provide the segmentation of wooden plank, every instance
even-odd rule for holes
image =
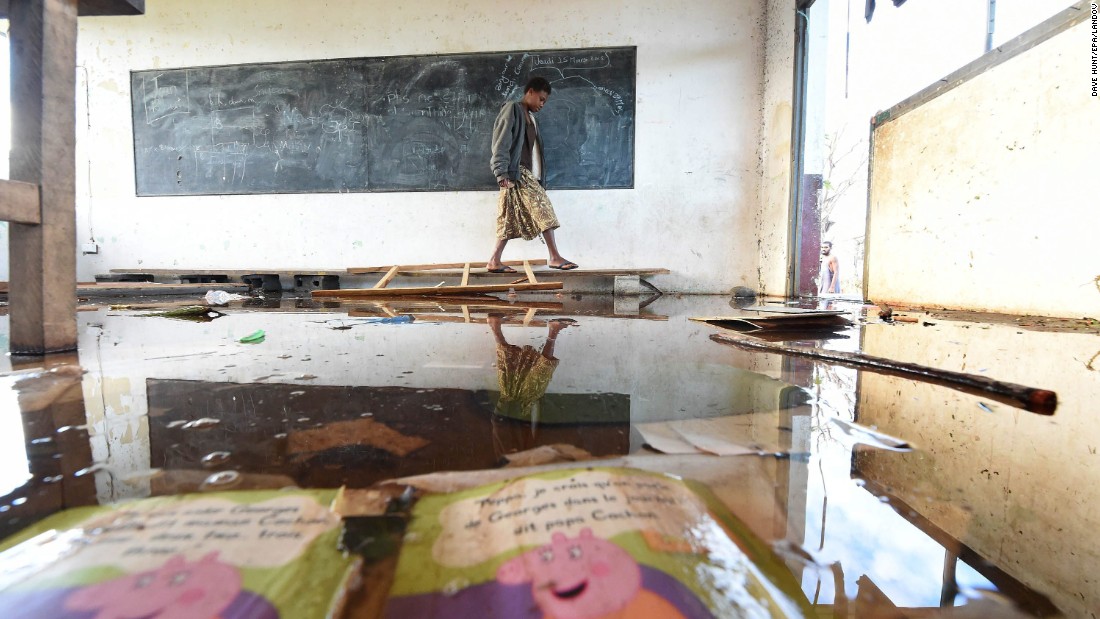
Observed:
[[[471,320],[469,306],[465,305],[461,305],[464,322],[469,323]]]
[[[0,179],[0,220],[17,223],[28,224],[41,224],[40,194],[38,185],[30,183]]]
[[[261,274],[298,275],[334,275],[338,276],[380,273],[386,273],[393,265],[380,267],[338,269],[287,268],[221,269],[163,269],[141,268],[111,268],[109,273],[145,274],[161,277],[177,277],[181,275],[225,275],[232,277]],[[636,275],[641,276],[670,274],[670,270],[666,268],[639,268],[635,269],[581,269],[569,271],[553,271],[554,277],[612,277],[622,275]],[[466,263],[455,263],[442,270],[416,270],[421,267],[434,265],[401,265],[398,271],[398,276],[429,277],[452,276],[459,277],[463,274]],[[471,279],[497,276],[488,273],[481,267],[471,265]],[[531,266],[545,266],[547,260],[530,260]],[[505,261],[506,266],[522,266],[522,261]]]
[[[459,311],[462,307],[475,311],[510,311],[521,312],[531,308],[560,313],[564,311],[564,304],[560,302],[538,301],[508,301],[491,296],[473,297],[465,297],[458,295],[449,295],[444,297],[434,298],[429,297],[387,300],[383,301],[367,301],[366,305],[373,306],[391,316],[400,313],[436,312]],[[352,312],[371,312],[359,305],[359,309],[351,309]]]
[[[340,276],[347,275],[346,269],[283,268],[274,268],[266,267],[253,269],[157,269],[135,268],[114,268],[109,270],[110,273],[123,274],[139,274],[152,275],[156,277],[177,277],[183,275],[225,275],[229,277],[239,277],[247,275],[261,275],[265,274],[290,275],[329,275]]]
[[[145,0],[79,0],[78,16],[105,16],[140,15],[145,13]],[[0,0],[0,19],[8,19],[10,12],[10,0]]]
[[[533,284],[538,282],[531,267],[530,261],[524,260],[523,263],[524,270],[527,277],[528,282]]]
[[[414,272],[432,271],[446,269],[462,269],[468,263],[463,262],[459,263],[444,263],[409,265],[400,265],[400,274],[406,274]],[[346,274],[367,274],[387,271],[391,266],[374,266],[372,267],[353,267],[346,270]],[[502,264],[506,266],[519,266],[523,264],[523,260],[516,260],[514,261],[503,261]],[[530,260],[532,265],[546,265],[548,260],[542,259]]]
[[[461,284],[463,286],[469,285],[470,267],[470,263],[465,263]]]
[[[488,318],[471,317],[468,321],[463,317],[457,315],[441,314],[419,314],[414,317],[417,322],[432,322],[449,323],[472,324],[488,324]],[[547,327],[547,322],[543,320],[522,320],[515,317],[503,317],[500,324],[528,327]]]
[[[560,282],[547,282],[535,284],[509,284],[429,287],[409,287],[405,288],[320,290],[311,291],[312,298],[347,298],[388,297],[418,295],[422,296],[431,295],[486,293],[533,291],[554,290],[562,289],[564,285]]]
[[[380,289],[384,288],[393,280],[397,273],[399,268],[398,266],[392,266],[389,270],[374,286],[375,289]]]
[[[92,283],[81,283],[77,285],[77,291],[98,290],[131,290],[135,289],[164,290],[169,291],[185,289],[212,290],[249,290],[249,285],[241,283],[229,283],[219,284],[215,283],[193,284],[162,284],[151,282],[114,282]]]
[[[10,155],[10,178],[41,187],[40,225],[13,223],[9,225],[10,282],[14,294],[10,294],[10,349],[13,354],[38,355],[77,349],[76,294],[75,132],[77,0],[47,0],[14,2],[9,10],[11,59],[12,147]]]
[[[641,277],[656,275],[666,275],[672,272],[666,268],[654,267],[650,268],[624,269],[578,269],[566,271],[550,270],[540,270],[536,272],[543,274],[552,274],[554,278],[563,277],[607,277],[637,275]],[[437,277],[444,276],[461,277],[463,264],[452,268],[432,271],[422,270],[410,270],[404,265],[399,271],[399,275],[405,277]],[[346,274],[351,275],[367,274],[381,272],[385,272],[388,267],[371,267],[369,271],[361,269],[348,269]],[[500,274],[490,274],[482,268],[474,267],[471,272],[471,279],[500,276]],[[522,266],[522,261],[510,261],[503,263],[508,266]],[[532,261],[532,266],[544,266],[545,260]],[[143,271],[125,271],[139,273]]]
[[[100,297],[111,296],[120,297],[186,295],[202,296],[209,290],[221,290],[240,293],[247,293],[249,288],[246,284],[159,284],[147,282],[123,282],[125,283],[89,284],[77,286],[76,293],[83,297]],[[202,304],[206,301],[197,301],[192,304]]]

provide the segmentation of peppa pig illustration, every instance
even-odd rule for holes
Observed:
[[[683,619],[684,615],[660,595],[643,587],[643,571],[637,562],[623,549],[611,542],[595,537],[587,526],[575,537],[568,537],[561,532],[553,534],[551,543],[528,551],[504,563],[497,571],[497,582],[505,585],[530,584],[532,596],[546,619],[657,619]]]
[[[86,613],[94,619],[224,619],[246,617],[277,618],[276,610],[263,599],[241,589],[242,579],[236,567],[219,561],[215,550],[194,562],[188,562],[183,555],[175,555],[159,568],[84,587],[71,592],[64,600],[64,610],[74,613]]]

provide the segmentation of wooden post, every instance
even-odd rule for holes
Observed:
[[[43,354],[77,349],[76,306],[75,125],[76,51],[78,0],[11,0],[9,9],[11,53],[12,143],[11,179],[41,186],[41,225],[9,224],[10,307],[10,345],[12,354]]]

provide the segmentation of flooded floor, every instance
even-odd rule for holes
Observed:
[[[558,459],[593,459],[700,481],[780,557],[818,616],[1097,616],[1100,608],[1100,515],[1100,428],[1090,412],[1100,398],[1100,329],[1095,322],[907,312],[916,322],[885,322],[862,305],[837,303],[854,325],[778,344],[869,355],[1057,392],[1054,415],[1032,413],[997,399],[914,378],[725,344],[711,335],[746,336],[689,318],[746,314],[726,297],[664,297],[642,301],[568,295],[506,301],[342,303],[289,298],[235,302],[201,319],[161,315],[182,303],[138,299],[124,309],[104,305],[81,310],[79,354],[41,359],[0,358],[0,538],[66,508],[209,490],[368,487],[384,480],[439,472],[498,469],[520,452],[533,458],[512,464],[539,464],[552,444]],[[7,317],[2,317],[0,344],[6,349]]]

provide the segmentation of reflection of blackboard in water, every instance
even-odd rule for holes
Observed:
[[[483,53],[306,61],[133,72],[132,78],[137,195],[174,195],[378,191],[496,190],[488,163],[493,122],[503,102],[520,96],[522,85],[532,74],[549,78],[555,92],[537,118],[543,130],[549,189],[633,187],[635,47],[553,51]]]

